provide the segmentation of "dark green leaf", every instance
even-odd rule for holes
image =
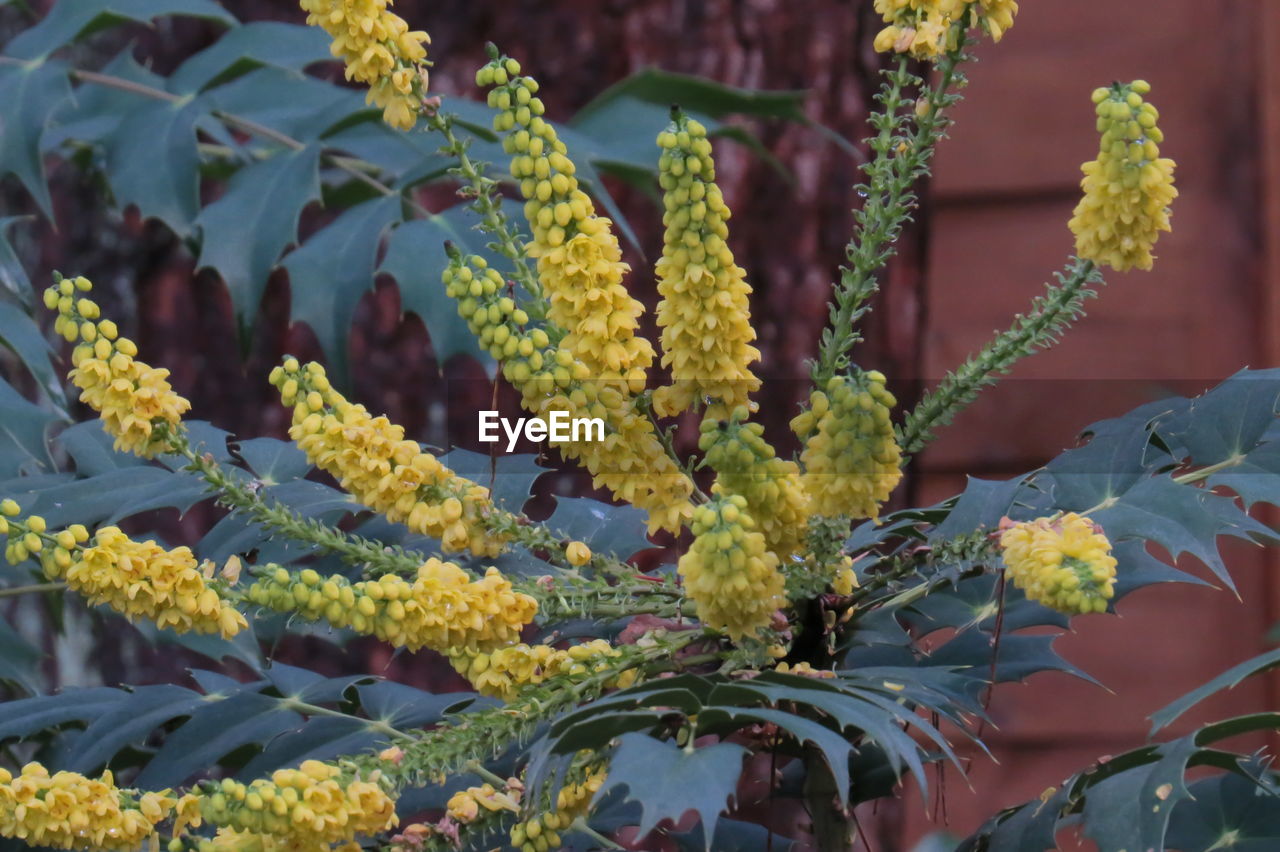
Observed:
[[[184,93],[199,91],[211,83],[225,80],[264,65],[269,65],[289,71],[300,71],[311,64],[333,59],[329,49],[330,38],[318,27],[273,21],[254,21],[230,29],[211,46],[189,57],[170,76],[168,84],[170,91]]]
[[[199,212],[199,158],[196,146],[196,123],[205,113],[205,106],[200,100],[184,100],[173,103],[162,101],[131,111],[125,115],[114,132],[106,140],[106,173],[118,205],[123,208],[134,204],[142,217],[159,219],[180,236],[187,236]]]
[[[114,755],[127,746],[140,744],[158,727],[172,720],[187,716],[203,704],[204,698],[199,693],[171,684],[136,687],[126,698],[92,719],[68,756],[66,768],[72,771],[89,772],[108,764]]]
[[[273,67],[263,67],[208,91],[204,94],[219,110],[256,123],[305,142],[313,142],[336,124],[367,108],[362,95],[352,89],[340,87],[307,76]],[[265,137],[255,138],[255,144],[274,146],[278,144]]]
[[[1166,839],[1169,848],[1187,852],[1214,852],[1219,849],[1234,852],[1270,852],[1280,847],[1280,800],[1253,780],[1236,774],[1225,774],[1198,781],[1190,786],[1191,798],[1178,803],[1169,824]]]
[[[556,500],[556,509],[544,524],[559,535],[584,542],[595,552],[603,553],[625,560],[637,552],[654,546],[647,538],[647,513],[630,505],[613,505],[589,498],[558,496]]]
[[[14,173],[32,195],[46,216],[52,218],[53,212],[41,153],[42,137],[48,127],[52,116],[71,95],[66,66],[59,62],[38,62],[33,64],[0,67],[0,176]]]
[[[12,477],[20,472],[33,473],[54,468],[46,444],[46,436],[49,425],[58,420],[57,416],[29,402],[0,377],[0,479]]]
[[[521,512],[531,493],[535,481],[549,469],[538,464],[538,456],[531,454],[501,454],[493,457],[463,449],[454,449],[439,457],[442,463],[457,474],[488,488],[495,503],[502,508],[513,513]]]
[[[1150,716],[1152,721],[1151,736],[1166,727],[1194,706],[1210,696],[1225,689],[1231,689],[1247,679],[1280,666],[1280,649],[1275,649],[1236,665],[1202,685],[1187,693]]]
[[[719,815],[728,808],[736,790],[744,759],[749,752],[741,746],[725,742],[689,750],[637,733],[629,733],[621,736],[612,756],[608,774],[593,801],[599,801],[615,788],[627,787],[627,800],[638,802],[643,809],[636,836],[644,836],[665,818],[677,824],[688,811],[695,811],[701,820],[706,847],[709,851]]]
[[[37,25],[21,33],[9,42],[5,50],[7,54],[27,59],[43,57],[74,40],[125,20],[146,23],[154,18],[169,15],[178,15],[203,18],[232,26],[237,24],[236,18],[212,0],[60,0]]]
[[[401,198],[397,195],[364,202],[347,210],[285,258],[281,265],[290,272],[291,320],[305,322],[314,331],[338,384],[345,385],[347,377],[347,336],[354,311],[360,299],[373,286],[375,261],[382,234],[401,214]]]
[[[278,155],[237,172],[222,198],[204,208],[195,223],[201,228],[202,244],[197,265],[216,269],[228,287],[236,316],[243,327],[257,309],[268,277],[286,246],[295,241],[299,215],[306,205],[319,197],[318,166],[319,148],[310,146],[302,150]]]
[[[6,681],[16,685],[30,694],[36,693],[36,677],[39,665],[43,658],[43,654],[24,639],[5,621],[0,620],[0,681]]]
[[[1193,740],[1184,739],[1161,745],[1158,760],[1137,768],[1115,774],[1089,789],[1084,806],[1085,834],[1097,841],[1099,852],[1125,852],[1129,850],[1165,849],[1164,835],[1173,807],[1189,795],[1184,779],[1188,762],[1197,749]]]
[[[7,291],[22,305],[29,308],[33,307],[34,301],[32,287],[28,276],[9,240],[8,233],[15,223],[31,218],[20,216],[0,217],[0,287]]]
[[[51,362],[54,352],[34,319],[16,303],[0,300],[0,342],[8,346],[31,373],[47,396],[60,407],[65,407],[66,401],[62,386]]]
[[[456,303],[447,296],[441,276],[448,263],[443,243],[450,240],[464,253],[482,253],[484,240],[472,229],[479,219],[467,207],[458,206],[431,218],[409,221],[396,228],[389,238],[387,251],[379,271],[391,275],[398,283],[403,311],[417,315],[426,326],[437,363],[442,367],[453,355],[463,353],[488,364],[493,360],[483,351],[463,320],[458,316]]]

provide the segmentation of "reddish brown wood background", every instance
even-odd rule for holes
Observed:
[[[1096,152],[1089,91],[1113,79],[1149,79],[1182,193],[1155,272],[1114,275],[1089,317],[1059,348],[1023,363],[1005,386],[987,394],[919,461],[911,487],[918,502],[932,502],[963,488],[963,475],[1001,476],[1033,468],[1070,444],[1081,427],[1167,391],[1194,392],[1243,366],[1280,366],[1280,259],[1273,236],[1280,220],[1280,4],[1258,0],[1070,0],[1026,0],[1016,25],[1001,45],[983,45],[952,137],[942,149],[918,227],[909,233],[861,355],[865,364],[886,369],[904,398],[974,350],[1028,302],[1072,249],[1066,222],[1077,195],[1078,165]],[[553,116],[563,118],[613,81],[646,64],[706,75],[740,86],[810,89],[808,113],[851,139],[861,137],[873,72],[867,4],[848,0],[538,0],[402,0],[399,13],[433,32],[441,90],[466,92],[485,39],[493,38],[541,78]],[[979,757],[971,767],[972,792],[953,774],[945,787],[949,828],[962,835],[999,807],[1029,799],[1097,757],[1141,744],[1146,735],[1145,714],[1265,645],[1264,634],[1280,616],[1280,582],[1274,557],[1241,545],[1230,551],[1243,602],[1226,592],[1179,585],[1145,590],[1120,605],[1120,618],[1091,616],[1060,642],[1061,650],[1110,689],[1051,674],[997,692],[992,703],[996,763]],[[51,268],[92,271],[125,309],[139,298],[138,333],[151,359],[173,367],[178,388],[197,402],[198,414],[245,435],[281,431],[281,414],[259,379],[284,348],[314,356],[307,332],[282,328],[287,281],[276,277],[248,364],[236,364],[225,297],[208,273],[193,280],[190,256],[156,226],[89,216],[97,191],[64,168],[56,176],[61,231],[43,233],[36,280]],[[758,126],[766,145],[796,174],[791,186],[758,160],[721,145],[719,171],[734,215],[732,244],[758,290],[754,304],[770,381],[764,407],[775,437],[802,392],[803,364],[825,319],[824,301],[849,230],[855,162],[806,128]],[[443,397],[425,335],[416,320],[401,323],[394,291],[385,286],[364,302],[353,350],[359,396],[431,440],[425,403]],[[902,809],[880,809],[877,849],[902,849],[942,825],[910,794]],[[207,42],[214,33],[183,24],[140,37],[162,71]],[[1198,719],[1277,706],[1276,684],[1257,680],[1209,704]],[[654,209],[634,194],[623,201],[651,256],[660,240]],[[293,2],[226,0],[241,18],[299,19]],[[633,252],[637,291],[653,295],[647,264]]]

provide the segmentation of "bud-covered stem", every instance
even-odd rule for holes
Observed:
[[[1055,344],[1070,325],[1084,315],[1084,302],[1097,294],[1088,285],[1105,283],[1093,262],[1073,257],[1064,272],[1056,273],[1057,285],[1048,285],[1046,295],[1034,298],[1031,311],[1015,316],[1012,326],[995,337],[976,355],[948,374],[933,391],[929,392],[906,417],[899,430],[900,442],[905,455],[919,452],[932,440],[934,430],[949,423],[960,410],[972,403],[983,388],[996,383],[999,375],[1007,373],[1018,360]]]

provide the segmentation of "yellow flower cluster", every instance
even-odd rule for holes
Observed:
[[[265,573],[247,590],[249,602],[283,612],[295,612],[308,620],[323,620],[338,628],[350,628],[361,635],[371,635],[392,645],[414,651],[426,647],[442,653],[457,649],[485,650],[518,642],[522,628],[532,621],[537,611],[536,600],[513,589],[511,582],[491,566],[483,578],[473,579],[454,563],[428,558],[412,581],[393,575],[352,583],[343,576],[323,577],[311,568],[293,572],[278,567]]]
[[[275,836],[219,827],[212,838],[199,838],[194,845],[197,852],[308,852],[359,852],[360,848],[359,844],[352,842],[331,848],[328,844],[313,843],[304,846],[296,842],[289,842]]]
[[[917,59],[932,59],[955,48],[959,31],[971,27],[982,27],[997,43],[1013,24],[1018,8],[1017,0],[875,0],[875,8],[888,25],[877,34],[874,44],[876,51],[906,53]]]
[[[522,852],[546,852],[560,848],[561,840],[558,832],[571,826],[578,817],[586,813],[593,798],[604,782],[607,774],[602,770],[589,771],[581,782],[567,782],[558,790],[555,807],[551,811],[517,824],[510,830],[510,844]]]
[[[505,363],[519,359],[528,365],[531,375],[543,368],[542,352],[550,342],[544,330],[525,332],[522,328],[530,322],[527,312],[518,307],[501,274],[490,266],[482,256],[452,256],[443,274],[447,295],[456,300],[458,312],[484,349],[497,361]]]
[[[698,617],[708,626],[725,631],[735,640],[754,635],[769,625],[774,612],[784,605],[784,580],[775,554],[768,550],[764,539],[746,510],[747,500],[739,495],[720,495],[695,510],[692,527],[695,538],[690,548],[679,560],[678,573],[683,577],[688,596],[694,601]]]
[[[307,23],[324,29],[332,37],[331,53],[346,64],[346,78],[370,85],[367,101],[383,109],[384,120],[390,125],[402,129],[412,128],[428,84],[425,44],[431,43],[428,34],[421,31],[410,31],[405,21],[387,9],[392,0],[300,0],[301,8],[308,13]]]
[[[149,458],[168,449],[156,427],[162,425],[170,431],[178,430],[182,415],[190,409],[190,403],[173,391],[167,380],[169,370],[152,367],[136,359],[137,347],[131,340],[120,336],[112,320],[100,319],[100,306],[82,294],[92,290],[92,283],[83,277],[60,280],[44,292],[44,304],[58,313],[54,328],[68,341],[80,341],[73,351],[72,360],[74,367],[69,376],[81,392],[80,399],[100,413],[105,431],[114,437],[115,448]]]
[[[447,815],[458,823],[469,824],[477,819],[481,809],[492,812],[500,810],[519,811],[518,801],[505,791],[498,791],[492,784],[486,783],[480,786],[457,791],[448,801],[446,807]]]
[[[1006,567],[1014,583],[1031,600],[1066,614],[1080,614],[1105,611],[1114,593],[1117,560],[1112,556],[1110,543],[1099,527],[1087,518],[1073,512],[1055,518],[1040,518],[1029,522],[1015,523],[1006,518],[1002,521],[1000,542]]]
[[[535,645],[520,644],[499,648],[487,653],[458,648],[450,651],[448,655],[456,670],[466,678],[479,693],[507,701],[514,700],[523,686],[540,684],[552,678],[564,677],[573,678],[589,675],[607,665],[607,660],[620,656],[620,652],[603,639],[599,639],[562,649],[543,644]]]
[[[776,671],[780,673],[786,673],[816,679],[834,679],[836,676],[834,671],[815,669],[810,663],[802,661],[793,665],[784,662],[777,665]]]
[[[128,852],[142,848],[145,841],[155,836],[155,826],[170,816],[177,802],[165,793],[148,792],[139,794],[117,788],[110,770],[95,780],[73,772],[60,771],[51,775],[42,764],[33,762],[24,765],[17,776],[0,767],[0,836],[19,840],[30,846],[66,849],[118,850]]]
[[[1153,264],[1152,250],[1161,231],[1171,231],[1169,206],[1178,193],[1174,186],[1174,160],[1160,157],[1159,143],[1163,141],[1156,108],[1142,99],[1151,89],[1144,80],[1097,89],[1093,94],[1101,143],[1098,158],[1082,165],[1084,197],[1080,201],[1069,224],[1076,237],[1077,256],[1122,271],[1136,267],[1147,271]]]
[[[501,552],[505,541],[485,530],[480,516],[493,508],[487,489],[453,473],[416,442],[405,438],[404,429],[382,416],[373,417],[363,405],[351,403],[332,387],[322,366],[313,362],[301,367],[295,358],[287,358],[282,366],[274,369],[269,380],[279,389],[283,404],[294,407],[290,436],[314,464],[334,476],[359,502],[385,515],[390,521],[405,523],[412,531],[440,539],[445,553],[467,550],[478,556],[494,556]]]
[[[740,495],[746,499],[746,510],[764,537],[768,548],[783,561],[801,552],[804,546],[810,501],[803,488],[799,469],[795,462],[781,459],[763,437],[763,425],[745,422],[748,415],[746,407],[740,407],[731,413],[730,420],[718,422],[708,418],[702,422],[699,448],[704,451],[706,461],[718,474],[712,489],[715,494]]]
[[[703,399],[710,400],[706,416],[720,418],[739,406],[755,407],[748,398],[761,384],[750,368],[761,355],[751,342],[757,337],[750,321],[749,293],[753,292],[727,243],[729,210],[716,183],[711,145],[703,125],[677,112],[670,126],[660,135],[659,181],[664,193],[664,249],[655,267],[662,301],[658,305],[657,321],[662,331],[663,365],[670,367],[672,384],[656,390],[653,397],[654,409],[664,416],[675,416]]]
[[[591,198],[579,188],[574,166],[554,127],[542,117],[545,108],[536,94],[539,85],[532,78],[519,76],[520,66],[514,59],[492,61],[477,73],[477,85],[494,87],[487,98],[490,106],[500,111],[494,118],[495,130],[506,133],[503,150],[512,155],[510,169],[526,200],[525,212],[533,236],[526,253],[537,260],[539,278],[549,299],[548,320],[567,332],[561,344],[588,368],[591,380],[614,384],[638,394],[645,387],[647,370],[655,357],[651,343],[637,334],[638,320],[645,306],[630,296],[622,280],[629,267],[622,262],[620,248],[609,219],[596,215]]]
[[[834,376],[823,391],[814,391],[810,398],[811,408],[792,420],[792,428],[806,443],[801,456],[804,469],[803,482],[815,514],[826,517],[877,518],[880,504],[887,499],[901,479],[901,454],[890,419],[890,411],[897,401],[885,388],[885,377],[876,370],[849,377]]]
[[[15,519],[20,507],[9,499],[0,504],[0,533],[8,535],[5,558],[14,565],[36,554],[48,579],[65,582],[68,588],[84,596],[91,605],[106,605],[130,619],[144,618],[172,630],[233,637],[248,626],[243,615],[206,583],[206,578],[189,547],[166,550],[153,541],[135,542],[115,526],[100,528],[92,538],[81,524],[54,533],[48,532],[45,518],[34,515],[21,522]]]
[[[273,773],[270,779],[257,779],[247,785],[230,779],[209,783],[196,799],[200,818],[214,825],[259,836],[270,835],[289,849],[326,851],[330,844],[351,842],[356,835],[371,835],[393,827],[397,822],[394,802],[377,779],[346,778],[337,766],[308,759],[297,769],[281,769]],[[231,835],[228,840],[246,840],[243,836]]]

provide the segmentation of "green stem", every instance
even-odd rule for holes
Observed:
[[[525,289],[533,300],[529,312],[531,318],[542,319],[546,313],[545,299],[540,282],[528,264],[525,246],[509,226],[504,212],[494,196],[495,181],[485,176],[483,166],[472,161],[468,154],[468,143],[458,138],[454,132],[454,116],[441,114],[438,110],[426,115],[429,127],[442,135],[446,142],[445,151],[458,161],[457,174],[466,179],[473,208],[481,216],[482,228],[495,237],[497,250],[512,262],[515,269],[515,278]]]
[[[830,326],[823,331],[818,358],[813,364],[812,376],[815,387],[822,387],[830,377],[848,368],[848,351],[860,337],[855,324],[869,309],[866,303],[879,289],[877,277],[895,251],[893,245],[918,203],[912,186],[927,173],[934,149],[950,122],[944,111],[960,98],[951,90],[964,82],[957,66],[968,58],[965,53],[966,35],[961,27],[956,46],[937,62],[938,80],[935,85],[923,87],[914,105],[905,90],[922,82],[910,70],[910,58],[900,55],[877,96],[882,108],[869,118],[879,133],[869,141],[875,156],[863,168],[868,180],[855,188],[866,200],[854,216],[858,227],[847,249],[848,265],[842,268],[830,310]]]
[[[975,400],[982,389],[995,383],[998,375],[1007,373],[1019,359],[1054,345],[1070,324],[1084,314],[1084,301],[1096,294],[1088,285],[1104,283],[1093,262],[1073,257],[1065,272],[1057,274],[1058,284],[1048,286],[1046,295],[1035,298],[1030,313],[1017,315],[1011,327],[997,335],[975,356],[947,375],[934,390],[926,394],[904,420],[898,432],[906,463],[909,454],[918,453],[933,439],[935,430],[951,421],[956,414]]]
[[[68,586],[63,582],[51,582],[49,583],[37,584],[14,587],[0,588],[0,599],[22,596],[22,595],[65,590]]]

